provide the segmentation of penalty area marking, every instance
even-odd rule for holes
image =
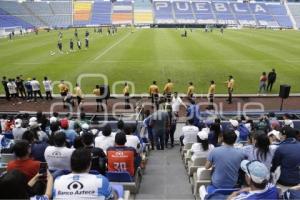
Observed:
[[[113,48],[119,44],[123,41],[128,37],[130,37],[128,36],[132,34],[130,33],[128,33],[118,41],[106,49],[94,59],[92,60],[95,61],[102,57],[103,56]]]

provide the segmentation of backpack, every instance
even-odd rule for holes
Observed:
[[[248,136],[250,133],[248,129],[245,125],[246,124],[241,123],[238,127],[238,129],[237,129],[239,132],[240,133],[239,138],[240,141],[247,141],[248,137]]]

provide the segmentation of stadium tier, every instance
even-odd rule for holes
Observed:
[[[288,6],[290,11],[294,18],[297,28],[300,29],[300,4],[298,3],[299,4],[293,3],[289,3]]]
[[[33,1],[20,3],[16,1],[0,1],[0,8],[6,13],[1,15],[1,21],[5,21],[4,18],[10,19],[6,22],[1,22],[0,26],[5,27],[12,23],[20,25],[26,28],[31,26],[40,27],[60,27],[75,26],[98,25],[123,24],[213,24],[237,26],[269,27],[274,28],[293,28],[293,20],[299,28],[300,24],[300,3],[290,3],[286,5],[278,3],[268,3],[264,2],[258,3],[241,3],[233,1],[204,2],[192,1],[168,1],[164,0],[160,1],[138,0],[133,2],[129,1],[118,1],[114,2],[102,1],[77,1],[72,3],[71,1],[45,1],[35,2]],[[27,22],[24,25],[23,21]]]
[[[152,4],[147,0],[138,0],[134,1],[134,23],[137,24],[153,24],[153,17]]]
[[[115,24],[132,24],[133,22],[133,6],[131,1],[126,1],[122,2],[116,2],[113,4],[112,19],[112,23]]]

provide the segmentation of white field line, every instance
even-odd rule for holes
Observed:
[[[130,33],[128,33],[118,41],[111,46],[109,47],[95,58],[93,61],[95,61],[102,57],[103,56],[113,48],[119,44],[123,41],[132,34]]]

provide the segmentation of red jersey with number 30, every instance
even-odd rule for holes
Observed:
[[[135,160],[136,151],[134,148],[130,147],[111,147],[107,149],[108,169],[108,171],[118,171],[123,172],[121,171],[126,171],[132,176],[134,176],[135,170],[134,162]]]

